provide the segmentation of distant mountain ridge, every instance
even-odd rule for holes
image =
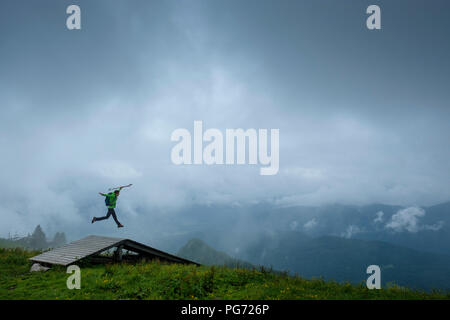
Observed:
[[[178,251],[177,255],[184,258],[206,265],[221,265],[233,268],[239,267],[240,268],[252,268],[253,265],[245,261],[237,259],[231,257],[227,254],[223,252],[214,249],[201,240],[199,239],[192,239]]]
[[[301,233],[289,232],[276,237],[268,237],[248,248],[239,257],[256,264],[270,265],[279,270],[288,270],[292,273],[296,273],[307,278],[317,277],[359,283],[367,280],[366,268],[370,265],[379,265],[382,273],[381,280],[384,285],[391,282],[412,288],[427,289],[445,289],[450,290],[450,256],[416,250],[382,241],[351,239],[333,236],[325,236],[314,238],[310,238]]]
[[[190,226],[179,229],[181,235],[177,240],[176,250],[190,239],[195,238],[200,238],[219,250],[229,253],[238,253],[244,251],[246,246],[253,243],[266,234],[280,234],[292,231],[299,232],[311,237],[332,236],[355,239],[383,241],[415,249],[450,255],[450,201],[441,204],[425,207],[414,207],[379,204],[374,204],[361,206],[336,204],[317,207],[305,206],[280,207],[269,203],[265,204],[234,206],[215,205],[207,206],[194,206],[185,208],[183,216],[180,220],[181,225]],[[406,208],[406,214],[401,214]],[[417,211],[423,210],[423,214]]]

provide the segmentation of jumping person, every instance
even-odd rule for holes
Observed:
[[[116,202],[122,188],[125,188],[123,187],[119,187],[119,189],[114,191],[107,194],[101,193],[99,192],[100,195],[107,197],[108,198],[104,200],[107,205],[108,209],[106,216],[100,217],[93,217],[92,222],[93,223],[97,221],[108,219],[111,216],[111,214],[119,229],[120,228],[124,226],[118,221],[115,211],[116,203]]]

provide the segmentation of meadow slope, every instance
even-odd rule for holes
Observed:
[[[189,299],[193,300],[198,299],[450,299],[450,293],[434,292],[428,293],[395,286],[379,290],[368,290],[363,284],[355,285],[318,279],[306,280],[300,277],[277,273],[264,269],[234,269],[226,267],[168,264],[157,261],[142,262],[135,265],[127,264],[97,265],[81,264],[81,290],[67,290],[66,282],[69,275],[64,267],[55,267],[46,272],[29,273],[32,263],[27,259],[37,253],[18,249],[0,249],[0,299]]]

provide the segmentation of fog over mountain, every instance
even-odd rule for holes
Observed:
[[[3,0],[0,4],[0,170],[0,238],[11,232],[26,235],[38,224],[49,234],[64,230],[69,241],[90,234],[101,234],[150,241],[176,252],[194,232],[212,238],[212,230],[217,230],[215,243],[221,251],[239,250],[238,242],[255,239],[258,235],[277,231],[273,221],[286,222],[286,227],[313,235],[332,234],[345,238],[366,237],[408,242],[403,235],[434,238],[448,227],[448,210],[436,220],[427,208],[450,200],[450,149],[448,145],[450,114],[450,43],[447,38],[450,27],[449,1],[378,1],[383,13],[383,30],[372,32],[365,27],[367,1],[196,1],[187,3],[180,1],[76,1],[82,11],[82,30],[68,31],[65,26],[67,1],[33,1]],[[192,131],[194,120],[202,120],[205,128],[280,129],[280,170],[276,176],[261,176],[256,165],[206,165],[176,166],[171,161],[171,133],[179,127]],[[105,213],[104,199],[97,194],[113,186],[133,183],[133,187],[122,191],[116,211],[125,228],[118,231],[112,221],[91,225],[91,218]],[[346,206],[364,207],[376,203],[386,204],[368,215]],[[337,228],[331,226],[339,206],[327,210],[336,203],[346,207]],[[281,214],[295,210],[295,219],[287,219]],[[226,233],[225,226],[234,227]]]

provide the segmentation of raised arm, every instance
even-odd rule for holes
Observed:
[[[98,193],[102,196],[108,196],[106,194],[100,192]]]

